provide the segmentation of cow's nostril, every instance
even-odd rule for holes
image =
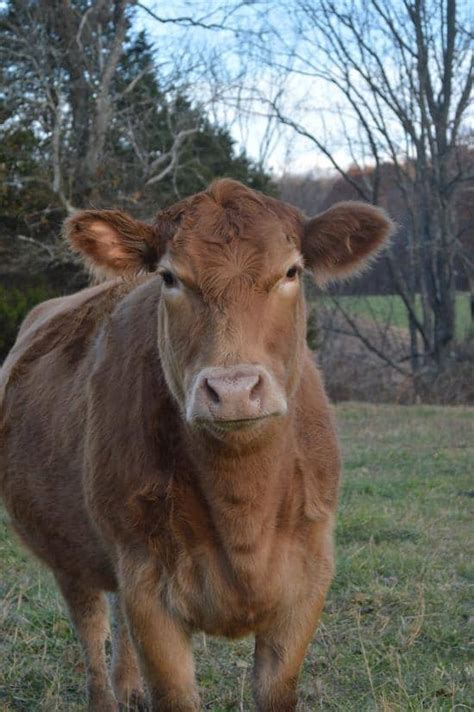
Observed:
[[[220,398],[217,391],[210,385],[208,379],[204,379],[204,386],[206,393],[208,397],[212,402],[217,404],[220,403]]]
[[[263,381],[261,375],[258,375],[257,379],[250,391],[249,398],[252,402],[260,398],[262,394],[263,386]]]

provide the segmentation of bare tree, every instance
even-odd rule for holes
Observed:
[[[377,0],[294,0],[272,16],[259,15],[266,31],[264,44],[254,35],[250,40],[261,49],[260,56],[271,72],[279,72],[293,93],[296,81],[319,99],[306,96],[300,101],[305,110],[297,113],[289,92],[280,91],[274,99],[263,97],[271,114],[319,150],[351,187],[355,197],[389,207],[394,200],[402,206],[398,213],[405,245],[400,255],[400,240],[396,240],[388,256],[389,270],[409,316],[412,370],[430,367],[441,369],[452,352],[455,335],[455,262],[464,255],[456,206],[460,190],[474,178],[472,152],[466,151],[466,123],[473,80],[473,67],[466,8],[458,7],[455,0],[408,0],[388,5]],[[387,164],[391,166],[390,182],[387,186]]]

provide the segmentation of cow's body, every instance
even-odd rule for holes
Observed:
[[[177,340],[169,312],[183,307],[183,296],[164,296],[160,278],[155,276],[112,281],[41,305],[29,316],[2,371],[1,488],[14,525],[27,545],[54,570],[85,650],[88,665],[90,706],[96,711],[117,708],[108,683],[103,655],[106,621],[103,591],[119,591],[114,684],[117,699],[141,705],[141,681],[125,618],[139,652],[152,710],[194,711],[199,705],[194,679],[189,637],[195,630],[230,637],[256,635],[255,694],[259,710],[294,710],[296,680],[306,647],[314,632],[332,575],[332,531],[339,476],[339,457],[334,425],[318,372],[301,338],[302,313],[294,319],[300,324],[294,358],[288,346],[272,346],[269,334],[264,338],[271,355],[262,362],[239,346],[239,370],[224,378],[234,357],[227,354],[223,362],[209,355],[188,380],[173,373],[185,347],[203,352],[204,338],[188,329],[191,346],[182,345],[170,356],[165,350]],[[218,332],[234,330],[235,319],[224,328],[219,320],[225,312],[224,301],[214,313]],[[262,403],[276,410],[284,400],[281,415],[268,417]],[[283,349],[284,368],[268,359]],[[259,436],[252,427],[257,406]],[[235,410],[244,408],[244,420],[235,417]],[[284,383],[284,398],[275,383]]]

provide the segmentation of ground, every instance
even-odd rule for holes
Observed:
[[[468,601],[474,579],[473,552],[468,550],[472,530],[469,519],[473,506],[474,409],[463,408],[349,404],[336,407],[346,464],[337,524],[337,572],[319,630],[308,654],[301,680],[301,710],[407,712],[472,709],[474,672],[468,656],[468,627],[473,615]],[[27,555],[2,521],[0,561],[0,711],[77,712],[84,709],[83,668],[78,647],[49,574]],[[227,642],[195,637],[198,674],[205,708],[214,712],[251,710],[250,693],[252,641]]]

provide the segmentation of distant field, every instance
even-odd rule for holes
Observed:
[[[366,317],[401,328],[408,328],[407,313],[401,297],[397,295],[375,295],[373,296],[344,296],[339,298],[344,308],[356,316]],[[458,339],[462,340],[468,333],[471,326],[470,316],[469,297],[468,293],[458,293],[456,301],[456,334]],[[418,300],[417,311],[421,315],[421,308]]]
[[[375,406],[349,404],[337,407],[345,459],[345,477],[342,489],[337,530],[337,574],[327,603],[321,626],[307,658],[301,682],[302,711],[324,710],[346,712],[416,712],[472,709],[474,669],[468,658],[468,624],[472,617],[473,554],[467,550],[472,536],[470,517],[473,506],[474,410],[459,408]],[[78,648],[49,575],[26,554],[4,524],[0,522],[0,677],[0,711],[77,712],[84,709],[82,663]],[[252,641],[226,642],[195,637],[199,678],[205,709],[215,712],[250,710]]]

